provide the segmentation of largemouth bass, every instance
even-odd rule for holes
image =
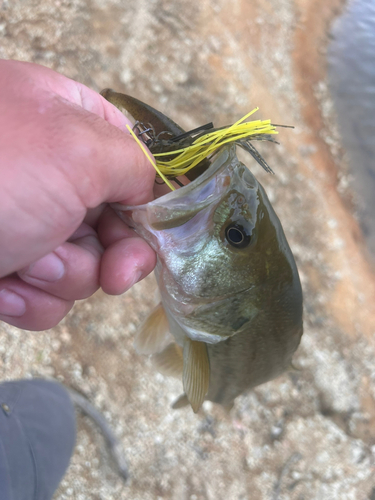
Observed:
[[[272,207],[263,188],[245,165],[238,160],[234,144],[222,148],[208,168],[190,183],[145,205],[128,207],[117,204],[114,207],[119,216],[150,244],[158,256],[155,273],[161,296],[161,303],[150,315],[139,332],[135,342],[138,352],[152,354],[156,365],[164,372],[182,375],[184,394],[175,407],[188,401],[196,413],[205,399],[230,407],[237,396],[249,389],[277,377],[290,366],[292,356],[299,344],[302,333],[302,292],[296,265],[279,220]]]

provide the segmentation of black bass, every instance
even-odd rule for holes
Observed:
[[[156,252],[158,257],[155,273],[161,296],[161,304],[151,313],[138,334],[135,342],[138,352],[152,355],[157,366],[164,372],[182,375],[184,394],[176,406],[188,401],[196,413],[205,399],[230,407],[237,396],[249,389],[277,377],[290,366],[292,356],[299,344],[302,334],[302,292],[296,265],[279,220],[272,207],[263,188],[246,166],[239,161],[236,155],[236,145],[223,146],[206,170],[190,183],[145,205],[130,207],[114,205],[116,212],[148,242]]]

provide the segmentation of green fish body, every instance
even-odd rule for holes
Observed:
[[[302,292],[296,264],[279,220],[272,207],[263,188],[245,165],[238,160],[235,145],[228,145],[221,149],[206,171],[190,183],[147,204],[135,207],[113,206],[119,216],[150,244],[158,256],[155,272],[161,296],[161,303],[145,322],[136,339],[136,346],[139,352],[153,355],[156,364],[163,372],[182,375],[185,396],[175,405],[180,406],[188,400],[195,412],[206,399],[230,408],[236,397],[251,388],[275,378],[288,368],[302,336]]]

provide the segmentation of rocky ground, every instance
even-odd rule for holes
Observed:
[[[78,416],[78,439],[71,465],[53,500],[171,499],[176,500],[284,500],[375,499],[375,279],[353,211],[353,202],[344,154],[339,141],[326,79],[325,50],[331,20],[341,11],[341,0],[203,0],[199,3],[182,0],[56,0],[12,2],[3,0],[0,12],[0,56],[42,63],[97,90],[109,87],[132,94],[170,115],[186,129],[211,121],[218,125],[228,124],[258,105],[261,117],[271,118],[274,123],[295,124],[295,130],[282,129],[279,138],[281,145],[263,144],[261,152],[277,174],[273,177],[260,171],[248,157],[245,161],[262,182],[282,222],[299,267],[305,298],[305,332],[294,363],[299,368],[239,398],[229,416],[220,408],[207,402],[197,416],[188,409],[173,411],[169,407],[181,391],[181,383],[156,374],[147,360],[135,354],[132,344],[137,326],[154,304],[156,285],[151,276],[121,297],[109,297],[100,292],[88,300],[80,302],[60,325],[46,332],[34,333],[22,331],[4,324],[0,324],[0,379],[40,376],[56,378],[86,395],[105,415],[123,445],[131,472],[131,480],[125,485],[116,472],[100,435],[86,417]]]

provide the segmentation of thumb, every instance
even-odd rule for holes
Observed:
[[[42,66],[18,61],[0,61],[0,82],[7,96],[6,100],[0,99],[1,121],[4,125],[3,141],[6,149],[16,145],[13,155],[14,162],[22,156],[38,162],[38,170],[33,169],[32,175],[53,177],[52,166],[57,176],[62,169],[65,178],[71,181],[88,209],[105,201],[123,201],[129,204],[138,204],[152,200],[152,190],[155,173],[151,165],[140,148],[129,134],[126,125],[131,123],[119,110],[100,95],[82,84]]]
[[[70,173],[77,175],[76,184],[82,198],[87,208],[92,208],[103,202],[119,202],[131,205],[141,204],[152,200],[155,175],[155,170],[135,140],[129,133],[127,126],[132,126],[131,121],[121,113],[118,109],[99,94],[81,84],[72,82],[78,86],[80,102],[77,103],[78,109],[72,109],[73,114],[79,110],[79,114],[82,114],[82,123],[78,122],[80,144],[85,144],[85,148],[79,147],[75,150],[76,160],[81,166],[90,165],[89,169],[83,168]],[[89,193],[87,189],[87,182],[83,182],[82,175],[87,176],[91,179],[90,188],[94,188]],[[69,126],[73,127],[71,121]]]

